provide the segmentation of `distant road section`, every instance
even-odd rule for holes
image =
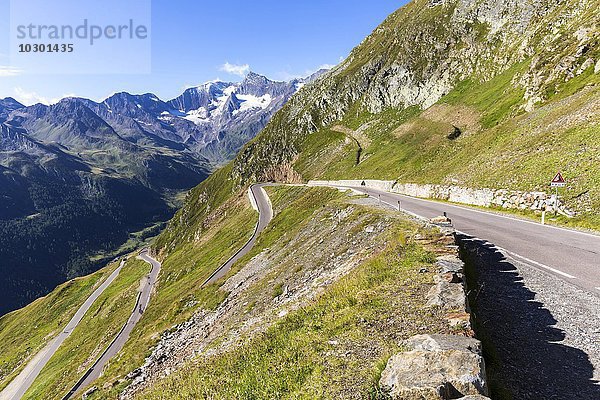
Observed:
[[[156,283],[157,278],[161,268],[161,264],[149,255],[149,250],[145,249],[140,253],[139,258],[152,265],[151,273],[146,277],[143,283],[134,309],[129,319],[112,342],[100,357],[63,399],[69,399],[80,390],[87,387],[101,375],[103,369],[113,356],[114,356],[123,348],[135,326],[141,318],[149,303],[152,291]]]
[[[251,237],[245,245],[240,249],[228,260],[211,275],[203,284],[203,286],[213,283],[224,277],[235,263],[249,252],[253,247],[259,234],[262,232],[273,218],[273,212],[270,200],[264,188],[266,186],[272,186],[269,184],[257,184],[250,187],[249,192],[251,201],[253,206],[259,213],[259,220]]]
[[[123,267],[125,261],[121,261],[119,266],[93,293],[84,303],[57,337],[52,340],[47,346],[38,353],[33,358],[22,371],[0,394],[0,400],[19,400],[30,387],[41,371],[64,341],[69,337],[72,332],[79,324],[84,316],[96,300],[117,277]]]
[[[81,390],[92,384],[101,374],[103,369],[112,357],[116,355],[124,346],[136,324],[141,318],[150,300],[151,293],[162,265],[150,256],[148,249],[144,249],[138,257],[152,265],[152,269],[142,286],[135,308],[128,321],[114,340],[96,362],[84,375],[80,380],[62,400],[70,399]],[[265,228],[273,217],[273,210],[267,194],[263,187],[269,184],[258,184],[250,187],[249,191],[250,199],[254,208],[259,212],[259,219],[252,236],[245,245],[232,256],[229,260],[216,270],[205,282],[203,286],[217,281],[225,275],[234,263],[248,253],[253,247],[257,237]]]

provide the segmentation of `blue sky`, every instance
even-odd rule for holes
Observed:
[[[306,0],[301,2],[266,0],[195,1],[191,0],[165,1],[153,0],[151,33],[152,43],[152,69],[150,74],[60,75],[29,74],[10,65],[9,45],[10,0],[0,0],[0,98],[10,96],[27,103],[39,101],[50,102],[67,95],[74,95],[99,100],[117,91],[136,93],[152,92],[164,99],[170,99],[180,94],[184,88],[215,79],[235,81],[241,79],[237,72],[245,72],[245,67],[274,79],[283,80],[306,75],[323,65],[336,64],[344,57],[388,15],[404,4],[405,0]],[[68,10],[52,10],[68,14]],[[57,3],[47,1],[48,7]],[[79,3],[90,0],[73,0]]]

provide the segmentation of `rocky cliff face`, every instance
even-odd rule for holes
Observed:
[[[9,97],[4,99],[0,99],[0,123],[4,122],[9,114],[13,111],[24,107],[23,105],[12,98]]]
[[[558,85],[576,78],[599,62],[598,0],[533,1],[452,0],[438,1],[416,0],[394,13],[355,49],[342,64],[294,97],[263,134],[263,140],[254,143],[244,151],[235,164],[235,175],[242,181],[262,178],[261,174],[268,168],[292,161],[301,150],[301,142],[305,136],[348,116],[349,111],[359,113],[380,113],[388,109],[405,109],[413,105],[426,110],[463,81],[486,82],[504,73],[508,73],[514,91],[522,91],[521,108],[528,112],[557,92]]]
[[[409,183],[457,185],[470,188],[487,188],[532,192],[545,191],[556,169],[568,170],[573,182],[569,196],[583,200],[583,209],[566,200],[566,207],[585,212],[600,207],[600,203],[590,200],[597,186],[598,162],[597,130],[600,123],[596,105],[600,86],[599,0],[443,0],[439,1],[415,0],[392,14],[338,66],[304,87],[275,115],[258,137],[243,148],[232,163],[191,192],[184,207],[172,222],[157,247],[166,251],[178,241],[186,240],[185,227],[198,223],[232,194],[249,183],[257,181],[295,182],[312,179],[383,179]]]

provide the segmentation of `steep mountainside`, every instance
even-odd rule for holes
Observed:
[[[251,182],[264,180],[299,181],[314,178],[373,178],[396,179],[402,182],[461,184],[465,186],[548,191],[548,182],[561,169],[569,181],[563,196],[568,205],[580,214],[568,223],[599,226],[600,194],[600,155],[598,106],[600,75],[600,32],[597,0],[525,1],[452,0],[440,1],[416,0],[392,14],[337,67],[293,97],[259,136],[245,147],[230,166],[199,187],[158,244],[166,247],[171,232],[181,232],[190,222],[216,206],[231,193]]]
[[[9,114],[13,111],[18,109],[24,107],[23,105],[12,98],[9,97],[4,99],[0,99],[0,123],[4,122]]]
[[[562,196],[579,214],[574,223],[600,226],[600,115],[599,0],[416,0],[391,15],[336,68],[303,87],[240,152],[237,157],[188,193],[184,204],[152,246],[163,267],[151,303],[121,353],[110,362],[90,394],[90,399],[187,397],[240,398],[240,392],[254,398],[387,398],[376,386],[386,359],[408,335],[425,331],[446,332],[448,328],[434,309],[425,309],[425,294],[432,286],[435,255],[450,251],[452,239],[404,220],[398,213],[378,209],[378,202],[322,188],[268,187],[276,217],[259,237],[251,252],[238,261],[222,282],[202,286],[211,273],[247,241],[257,221],[244,189],[254,181],[298,182],[313,178],[380,178],[419,183],[457,183],[465,186],[545,190],[556,169],[562,169],[569,182]],[[168,146],[184,145],[192,153],[196,143],[208,144],[223,115],[237,116],[249,101],[262,111],[264,98],[278,94],[276,86],[249,94],[256,77],[252,76],[241,86],[217,82],[186,91],[180,98],[164,103],[147,95],[126,101],[127,95],[118,95],[107,104],[87,105],[121,137],[138,146],[152,142]],[[43,374],[57,378],[37,381],[35,389],[61,395],[101,350],[80,354],[77,340]],[[28,355],[21,346],[5,350],[0,385],[17,372]],[[19,319],[35,310],[35,304],[1,319],[16,332]],[[108,121],[112,107],[127,108],[116,121],[129,129],[118,129]],[[182,135],[175,124],[191,122],[204,134]],[[94,325],[103,339],[119,321],[108,313],[106,327]],[[37,152],[69,151],[56,146],[29,144]],[[23,339],[40,348],[42,339],[31,334]],[[90,336],[84,325],[73,336],[79,340]],[[98,140],[117,140],[109,129]],[[18,127],[9,127],[3,134],[18,135]],[[5,169],[4,179],[13,179],[14,171]]]
[[[228,160],[266,125],[272,115],[306,82],[315,77],[287,82],[274,82],[252,72],[240,83],[212,83],[188,90],[179,98],[165,103],[152,94],[134,95],[119,92],[100,103],[80,98],[66,98],[51,106],[39,104],[27,108],[10,98],[0,100],[0,270],[7,278],[1,282],[0,314],[18,307],[47,292],[66,279],[92,271],[116,251],[130,250],[172,216],[180,193],[196,185],[206,178],[215,165]]]
[[[214,224],[236,218],[229,205],[240,198],[248,184],[259,181],[300,182],[316,178],[380,178],[405,182],[458,184],[466,186],[549,191],[549,180],[561,169],[569,181],[561,196],[579,215],[568,223],[600,229],[600,17],[598,0],[524,0],[520,1],[462,0],[415,0],[388,17],[343,63],[300,91],[276,114],[264,130],[242,150],[234,160],[189,193],[184,206],[154,244],[154,250],[166,263],[188,269],[180,275],[168,277],[169,285],[186,280],[185,275],[206,264],[189,262],[213,243]],[[187,329],[198,322],[195,316],[165,332],[161,341],[145,361],[145,367],[125,376],[127,367],[114,377],[123,376],[142,386],[154,378],[152,368],[164,362],[167,377],[137,398],[159,398],[166,394],[234,398],[236,393],[253,393],[258,397],[267,397],[270,389],[282,398],[347,398],[324,391],[317,395],[287,376],[278,377],[278,371],[304,377],[293,366],[283,367],[299,346],[304,354],[315,345],[305,343],[300,336],[287,336],[288,328],[327,335],[327,325],[293,316],[290,325],[284,322],[255,341],[243,339],[229,347],[222,343],[197,350],[198,357],[178,373],[177,354],[167,354],[168,345],[177,345],[179,333],[187,339]],[[185,314],[199,302],[197,317],[211,315],[215,304],[195,292],[186,299]],[[300,270],[328,252],[289,246],[296,259],[310,252],[313,256],[301,265]],[[192,330],[190,341],[210,341],[210,324]],[[222,284],[226,297],[219,306],[230,310],[237,285]],[[286,260],[278,259],[282,263],[270,268],[269,282],[277,282]],[[264,367],[262,354],[272,354],[276,370]],[[319,377],[325,375],[329,362],[316,362]],[[238,269],[261,261],[259,253],[255,259],[239,262]],[[249,300],[239,314],[250,313],[256,303]],[[129,350],[131,355],[147,348],[136,343]],[[274,297],[293,289],[294,284],[275,292]],[[326,345],[320,348],[324,354],[336,354]],[[270,255],[277,252],[275,244],[264,251]],[[222,358],[219,352],[224,346],[228,350]],[[334,319],[343,318],[343,312],[336,312]],[[250,283],[254,277],[250,272],[245,278]],[[327,218],[314,217],[324,225]],[[340,361],[338,371],[348,367]],[[305,307],[300,314],[312,315]],[[109,385],[108,377],[99,384]],[[122,389],[115,385],[114,394]]]
[[[449,94],[456,96],[473,88],[472,97],[477,95],[476,89],[489,88],[487,104],[480,104],[483,115],[479,116],[484,127],[492,127],[501,121],[538,108],[558,97],[563,97],[598,81],[599,55],[598,2],[593,0],[579,1],[476,1],[472,0],[444,1],[417,0],[394,13],[359,46],[353,51],[346,61],[315,85],[294,98],[260,138],[244,151],[252,157],[240,157],[236,162],[236,171],[242,179],[255,178],[268,167],[292,160],[302,151],[300,145],[310,133],[331,126],[338,121],[364,118],[390,110],[404,110],[416,105],[420,109],[428,109]],[[467,95],[460,102],[468,102]],[[266,145],[270,151],[264,151]]]

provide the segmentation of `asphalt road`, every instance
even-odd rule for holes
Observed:
[[[79,309],[66,326],[52,341],[31,360],[23,370],[0,394],[0,400],[17,400],[21,398],[30,387],[41,371],[64,341],[69,337],[72,332],[79,324],[84,316],[95,301],[116,278],[119,274],[124,264],[122,260],[119,266],[93,293],[84,303]]]
[[[352,187],[356,191],[367,194],[397,209],[399,200],[401,209],[425,218],[430,218],[439,216],[446,212],[456,230],[471,237],[485,240],[492,243],[508,257],[549,273],[596,295],[600,296],[600,236],[578,231],[555,227],[461,206],[415,198],[364,187]]]
[[[203,286],[213,283],[224,277],[234,264],[252,249],[258,236],[266,227],[273,218],[273,210],[268,196],[264,188],[266,186],[270,186],[270,184],[257,184],[250,187],[249,192],[259,213],[259,220],[256,226],[253,234],[246,244],[240,249],[228,260],[211,275],[203,284]]]
[[[103,369],[113,356],[114,356],[123,348],[135,326],[141,318],[149,303],[152,291],[155,285],[161,266],[161,264],[150,256],[148,249],[143,249],[139,256],[143,260],[152,266],[151,272],[144,280],[134,309],[129,319],[122,329],[102,355],[63,399],[69,399],[80,390],[88,386],[98,378],[101,374]]]

